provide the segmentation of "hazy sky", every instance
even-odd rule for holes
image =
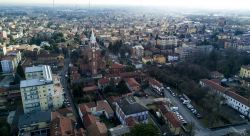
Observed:
[[[193,7],[198,8],[202,8],[221,9],[250,9],[250,0],[90,0],[91,1],[91,5],[101,4],[110,5],[130,5],[157,6],[161,6],[180,7],[186,7],[191,8]],[[5,3],[5,4],[9,3],[14,4],[24,4],[31,3],[29,4],[36,3],[49,4],[53,2],[53,0],[0,0],[0,3]],[[89,0],[55,0],[56,5],[57,4],[75,4],[73,5],[80,4],[88,4]]]

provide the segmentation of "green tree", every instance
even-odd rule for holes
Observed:
[[[135,66],[131,65],[129,65],[125,67],[125,71],[128,72],[132,72],[136,70]]]
[[[10,134],[10,127],[8,123],[4,120],[2,119],[0,119],[0,135],[3,136],[9,136]]]
[[[25,79],[25,74],[22,66],[21,65],[20,63],[17,67],[17,71],[16,71],[19,76],[23,79]]]
[[[73,95],[75,98],[79,98],[83,96],[83,91],[82,90],[83,86],[82,85],[75,83],[77,84],[74,84],[72,85]]]
[[[117,87],[118,93],[119,91],[122,95],[123,94],[127,93],[129,89],[128,88],[125,81],[123,80],[122,80],[118,83]]]
[[[160,132],[158,128],[157,128],[151,123],[147,124],[141,124],[137,125],[133,128],[132,129],[129,135],[130,136],[160,136]]]

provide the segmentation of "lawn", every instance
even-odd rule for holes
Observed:
[[[230,107],[226,105],[224,105],[222,106],[220,111],[222,111],[223,112],[213,113],[204,114],[203,112],[203,119],[202,117],[201,121],[204,125],[205,126],[209,128],[224,126],[226,125],[238,123],[245,121],[246,120],[242,119],[239,115],[241,115],[236,111]]]
[[[155,111],[158,109],[156,105],[154,104],[147,104],[146,106],[150,109],[151,109]]]

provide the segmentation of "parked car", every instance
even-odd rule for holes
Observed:
[[[193,106],[190,104],[185,105],[187,106],[187,108],[191,110],[192,108],[193,110]]]
[[[202,115],[198,113],[197,112],[196,117],[199,119],[203,118],[202,117]]]
[[[178,111],[179,108],[177,107],[172,107],[170,108],[173,112]]]

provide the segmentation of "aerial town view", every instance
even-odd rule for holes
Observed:
[[[70,0],[0,0],[0,136],[250,136],[250,0]]]

